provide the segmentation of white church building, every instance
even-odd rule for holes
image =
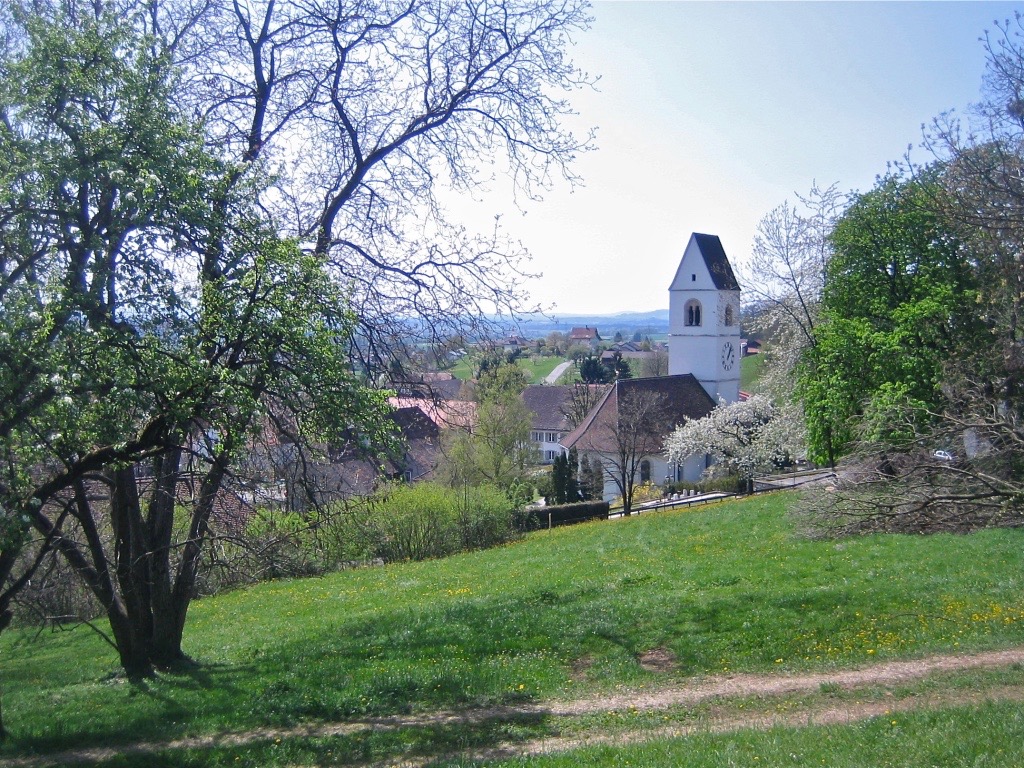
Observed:
[[[678,465],[668,463],[661,441],[686,419],[706,416],[718,403],[732,403],[739,399],[740,365],[740,288],[718,236],[694,233],[690,238],[669,288],[669,376],[617,381],[577,428],[565,437],[561,444],[566,450],[576,448],[581,460],[586,453],[592,461],[600,461],[605,475],[604,499],[611,501],[621,494],[612,473],[620,472],[617,443],[617,428],[620,423],[620,405],[643,392],[651,392],[663,404],[664,428],[660,435],[649,441],[642,457],[633,467],[635,482],[697,481],[709,464],[706,456],[695,456]]]

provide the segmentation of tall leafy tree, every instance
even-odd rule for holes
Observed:
[[[256,435],[278,422],[296,443],[343,439],[342,424],[373,437],[382,433],[383,395],[362,387],[352,374],[343,342],[354,322],[322,259],[283,239],[256,203],[262,187],[256,168],[229,167],[203,150],[201,133],[172,104],[173,71],[166,53],[127,20],[97,5],[43,14],[13,9],[16,43],[6,50],[0,83],[0,292],[3,296],[0,339],[0,432],[5,461],[0,486],[4,525],[2,616],[18,586],[50,550],[70,563],[104,608],[123,668],[133,677],[183,660],[182,635],[204,545],[215,526],[214,503]],[[27,570],[15,574],[19,553]],[[184,481],[194,488],[187,496],[179,491]],[[25,552],[31,531],[37,549]]]
[[[364,388],[350,371],[385,374],[405,341],[438,341],[523,304],[524,253],[497,230],[476,236],[445,220],[440,190],[472,188],[497,169],[509,174],[520,192],[535,197],[560,177],[574,183],[571,160],[590,145],[562,128],[570,107],[557,95],[589,83],[563,53],[573,33],[588,24],[584,3],[361,2],[332,7],[277,0],[229,4],[147,0],[68,1],[57,4],[6,5],[0,78],[3,189],[0,216],[3,335],[2,430],[4,451],[2,576],[11,576],[30,524],[43,548],[60,551],[95,591],[108,612],[125,669],[136,675],[181,658],[180,637],[202,546],[210,531],[214,500],[255,432],[270,424],[296,446],[360,434],[373,444],[383,397]],[[169,525],[181,478],[196,479],[187,526]],[[116,532],[115,552],[104,552],[98,537],[105,509]],[[166,547],[169,530],[188,530],[182,546]],[[0,618],[6,615],[10,591],[0,596]]]
[[[942,387],[944,363],[979,340],[982,329],[975,310],[977,299],[976,279],[958,228],[937,205],[941,192],[942,167],[936,166],[914,178],[887,176],[873,190],[858,197],[843,216],[830,237],[834,252],[828,267],[823,296],[823,322],[814,329],[815,345],[805,357],[801,385],[808,426],[811,452],[815,458],[832,462],[850,447],[858,425],[868,430],[867,437],[879,440],[898,438],[896,423],[885,415],[907,407],[921,413],[940,410],[944,401]]]

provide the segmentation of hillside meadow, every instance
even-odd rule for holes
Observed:
[[[648,689],[710,674],[824,671],[893,659],[1024,645],[1024,531],[986,530],[967,536],[877,536],[839,540],[811,540],[796,533],[787,512],[793,496],[777,494],[677,511],[539,532],[511,545],[436,561],[354,570],[316,579],[272,582],[198,601],[190,613],[185,645],[196,664],[137,684],[118,677],[114,650],[86,626],[58,631],[9,631],[0,636],[4,717],[13,737],[0,756],[191,736],[403,714],[593,697],[606,693]],[[546,732],[542,719],[436,732],[401,732],[323,741],[293,740],[245,751],[221,748],[113,761],[122,765],[270,765],[270,748],[287,764],[330,764],[401,755],[419,741],[458,746]],[[1014,712],[998,710],[1009,725],[1018,728]],[[642,662],[653,654],[666,662],[655,668]],[[1017,669],[1004,682],[1020,683]]]

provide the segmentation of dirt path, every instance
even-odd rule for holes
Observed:
[[[574,700],[409,716],[394,716],[275,729],[270,728],[161,742],[144,742],[112,748],[94,748],[68,751],[44,756],[1,760],[3,768],[25,768],[95,762],[121,755],[151,754],[167,750],[242,746],[253,743],[294,738],[341,736],[372,730],[391,730],[410,727],[464,724],[468,726],[498,720],[538,716],[560,718],[614,711],[654,711],[675,706],[705,704],[734,697],[759,697],[765,699],[803,693],[817,693],[826,685],[850,691],[867,686],[885,686],[920,681],[934,674],[964,670],[1005,667],[1024,662],[1024,647],[980,654],[935,656],[916,660],[887,662],[861,668],[810,674],[784,675],[736,674],[706,677],[675,686]],[[1024,688],[996,687],[980,691],[959,691],[883,701],[833,703],[799,708],[776,714],[744,713],[726,706],[714,708],[696,724],[605,734],[601,733],[504,744],[460,754],[472,759],[489,759],[563,751],[587,745],[607,743],[627,744],[659,738],[684,736],[696,732],[725,732],[747,728],[767,728],[779,725],[799,726],[851,722],[894,712],[1003,700],[1024,701]],[[440,757],[415,759],[399,758],[380,766],[424,766]]]

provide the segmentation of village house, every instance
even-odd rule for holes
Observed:
[[[570,424],[565,414],[567,402],[571,399],[574,387],[570,386],[538,385],[528,385],[522,394],[523,402],[531,413],[530,439],[535,449],[540,464],[551,464],[556,456],[561,454],[563,450],[560,443],[570,431]]]
[[[679,465],[669,463],[665,458],[663,440],[675,427],[688,419],[702,418],[710,413],[716,404],[692,373],[683,375],[621,380],[614,383],[580,425],[563,439],[561,444],[567,451],[575,448],[580,458],[587,454],[591,462],[598,461],[605,474],[604,499],[611,500],[621,494],[613,476],[632,464],[635,484],[650,482],[660,485],[664,483],[697,479],[707,467],[707,456],[696,456]],[[654,424],[645,417],[637,417],[638,405],[656,418]]]
[[[575,327],[571,329],[568,338],[569,345],[580,344],[589,346],[592,349],[596,349],[600,344],[602,340],[596,327],[583,326],[585,327]]]

